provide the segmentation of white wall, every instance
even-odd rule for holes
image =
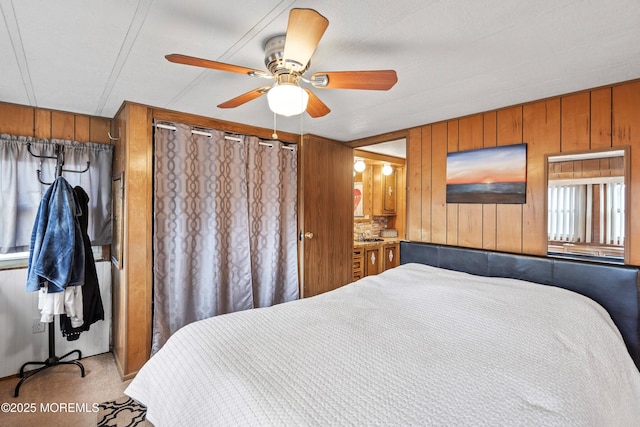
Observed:
[[[33,333],[33,319],[40,319],[40,313],[37,307],[38,299],[38,292],[25,292],[27,268],[21,269],[0,271],[0,378],[16,375],[23,364],[30,361],[45,361],[49,356],[48,341],[48,323],[44,332]],[[111,271],[109,262],[97,262],[96,264],[105,316],[105,320],[96,322],[75,341],[68,341],[62,336],[59,326],[59,315],[55,319],[55,344],[56,356],[60,357],[70,351],[77,349],[81,351],[83,357],[109,352],[111,325]],[[67,360],[76,358],[78,354],[73,354]],[[29,366],[27,370],[34,369],[39,366]]]

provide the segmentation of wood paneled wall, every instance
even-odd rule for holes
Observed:
[[[110,129],[111,120],[107,118],[58,111],[0,102],[0,133],[39,138],[71,140],[79,142],[91,142],[109,144],[108,133]]]
[[[630,146],[630,182],[629,219],[640,217],[640,81],[634,81],[543,100],[445,121],[410,129],[407,136],[407,235],[410,240],[520,253],[547,255],[545,155],[551,154],[587,151],[623,146]],[[446,204],[446,154],[451,152],[527,142],[527,181],[526,204],[518,205],[496,204]],[[640,224],[630,222],[626,263],[640,265]]]
[[[152,113],[148,107],[136,104],[125,103],[116,116],[113,125],[113,134],[120,136],[116,143],[113,170],[114,177],[123,173],[124,194],[122,219],[123,229],[122,243],[123,253],[119,265],[112,264],[113,296],[113,353],[122,377],[126,380],[132,378],[135,374],[149,358],[151,347],[152,295],[152,170],[153,145],[152,140]]]

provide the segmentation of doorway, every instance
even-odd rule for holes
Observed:
[[[406,137],[386,142],[363,146],[354,149],[354,240],[380,237],[381,232],[388,235],[393,234],[393,230],[397,230],[397,237],[405,239],[406,229]]]

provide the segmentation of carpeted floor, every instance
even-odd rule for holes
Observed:
[[[19,397],[14,397],[15,388],[19,380],[17,376],[0,380],[0,403],[3,409],[0,413],[0,427],[29,427],[38,425],[50,427],[96,427],[101,403],[115,401],[123,396],[129,381],[121,382],[112,353],[105,354],[88,357],[81,360],[85,368],[85,378],[81,377],[79,368],[74,365],[59,365],[44,370],[25,381],[21,387]]]

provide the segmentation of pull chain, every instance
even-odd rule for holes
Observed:
[[[278,136],[276,130],[276,114],[274,111],[274,118],[273,131],[272,138],[274,139],[278,139]]]

